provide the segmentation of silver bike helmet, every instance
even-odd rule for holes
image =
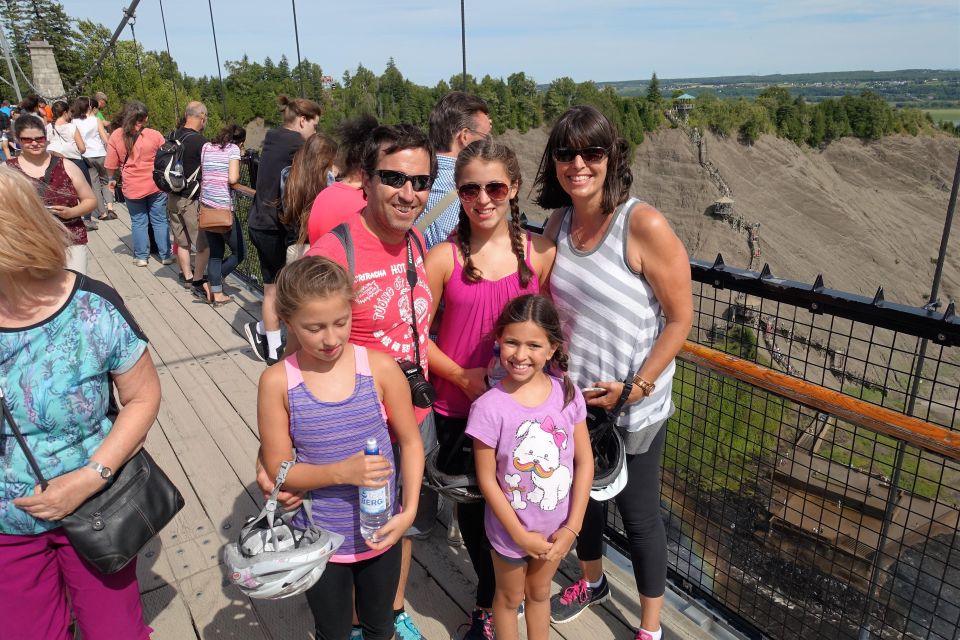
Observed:
[[[472,452],[469,447],[465,449],[462,445],[466,436],[462,434],[455,443],[450,452],[441,453],[441,446],[436,446],[427,454],[425,462],[425,476],[426,484],[437,492],[453,502],[460,503],[473,503],[481,501],[483,497],[479,488],[475,473]]]
[[[224,561],[229,570],[231,581],[250,597],[264,599],[281,599],[304,592],[318,581],[329,559],[343,542],[343,536],[317,527],[311,524],[304,530],[291,525],[292,514],[277,516],[277,494],[293,462],[285,461],[281,466],[274,490],[259,515],[249,519],[242,529],[237,543],[228,544],[224,551]]]

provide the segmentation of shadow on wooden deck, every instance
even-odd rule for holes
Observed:
[[[221,560],[222,545],[234,539],[246,518],[258,512],[264,501],[254,482],[254,461],[258,446],[256,419],[257,381],[264,365],[256,359],[242,334],[242,324],[257,319],[259,298],[242,288],[229,287],[237,303],[215,308],[198,301],[178,283],[176,267],[164,267],[151,258],[148,268],[134,266],[128,215],[118,206],[119,220],[100,223],[100,230],[90,234],[88,274],[116,288],[150,339],[151,351],[161,379],[163,398],[158,419],[147,439],[147,448],[183,493],[187,506],[141,553],[138,568],[145,617],[154,630],[153,640],[224,639],[312,639],[312,618],[303,596],[279,601],[252,601],[228,585]],[[414,561],[407,589],[407,608],[429,640],[448,640],[468,618],[475,593],[475,577],[465,550],[451,548],[445,541],[445,526],[438,525],[430,539],[415,542]],[[556,637],[597,640],[633,638],[638,623],[632,577],[614,568],[609,575],[615,596],[611,602],[586,612],[574,622],[553,628]],[[663,623],[673,638],[708,637],[690,620],[668,609]],[[555,579],[555,591],[570,583],[570,561]]]

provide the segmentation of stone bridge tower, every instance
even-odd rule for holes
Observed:
[[[31,60],[33,76],[33,84],[41,95],[48,99],[63,96],[65,91],[55,58],[52,45],[44,41],[31,41],[28,45]]]

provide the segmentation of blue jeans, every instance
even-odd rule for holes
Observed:
[[[234,223],[229,231],[225,234],[206,232],[206,238],[210,251],[207,267],[208,282],[211,292],[219,293],[223,291],[222,281],[245,259],[246,253],[241,227],[234,218]],[[230,247],[231,255],[225,260],[223,259],[226,245]]]
[[[139,199],[126,198],[126,204],[131,218],[134,249],[134,255],[136,259],[149,259],[149,245],[148,224],[153,227],[154,236],[158,249],[159,258],[163,260],[171,257],[171,250],[166,210],[167,196],[164,191]]]

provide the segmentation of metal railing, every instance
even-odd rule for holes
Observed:
[[[663,465],[662,504],[668,531],[670,576],[678,588],[706,601],[749,636],[780,638],[957,638],[960,613],[960,537],[957,533],[960,478],[960,432],[956,431],[960,375],[960,326],[950,305],[944,312],[887,303],[880,292],[872,299],[827,289],[819,278],[812,286],[728,267],[719,260],[714,264],[692,261],[696,312],[692,339],[680,355],[673,386],[676,412],[669,422]],[[617,510],[610,504],[607,535],[614,546],[626,551],[627,542]],[[916,370],[923,339],[927,341],[925,363]]]

